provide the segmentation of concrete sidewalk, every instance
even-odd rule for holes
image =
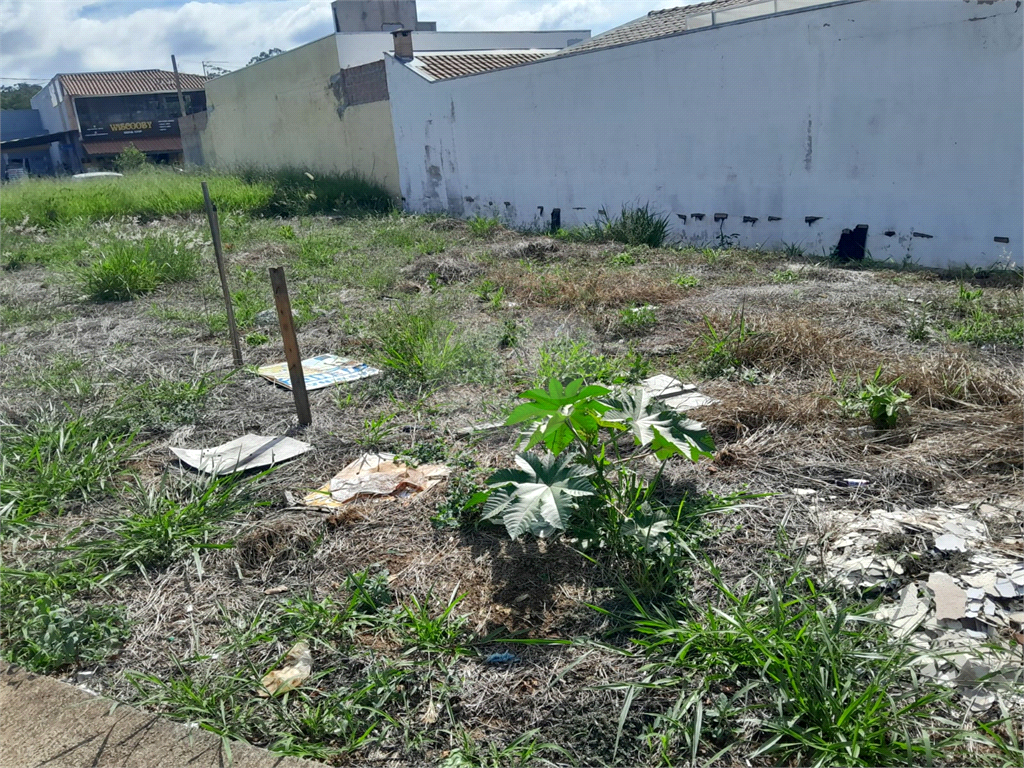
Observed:
[[[232,741],[229,756],[220,738],[211,733],[170,721],[125,705],[119,705],[112,711],[113,702],[52,678],[28,673],[13,665],[5,664],[0,669],[0,768],[194,768],[315,768],[324,764],[275,754],[263,749]]]

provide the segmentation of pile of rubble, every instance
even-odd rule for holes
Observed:
[[[810,503],[824,548],[808,557],[809,563],[823,562],[826,572],[841,584],[864,595],[891,595],[896,599],[883,601],[875,617],[889,624],[895,637],[903,638],[920,651],[918,662],[920,675],[956,686],[973,712],[985,711],[1001,696],[1014,707],[1024,707],[1024,503],[920,509],[829,510],[813,493],[795,488],[795,494]]]

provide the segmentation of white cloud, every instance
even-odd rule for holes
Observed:
[[[203,60],[231,68],[242,66],[255,54],[274,47],[287,50],[333,32],[329,0],[256,0],[175,3],[171,0],[130,2],[102,0],[3,0],[0,4],[0,74],[8,84],[12,78],[48,78],[58,72],[148,68],[170,69],[170,55],[175,53],[182,71],[201,73]],[[437,0],[420,0],[418,7],[420,19],[436,21],[441,30],[590,29],[596,33],[643,15],[652,9],[682,4],[688,0]]]

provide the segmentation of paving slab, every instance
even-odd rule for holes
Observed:
[[[29,673],[14,665],[4,664],[0,668],[0,768],[170,768],[180,766],[190,768],[318,768],[322,763],[275,754],[260,748],[232,741],[227,748],[221,738],[211,733],[112,701],[56,679]]]

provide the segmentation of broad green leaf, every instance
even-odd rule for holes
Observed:
[[[607,400],[611,408],[602,417],[603,422],[623,424],[632,434],[638,445],[651,447],[657,458],[664,460],[673,455],[685,456],[695,462],[703,455],[710,456],[714,449],[713,441],[703,425],[674,410],[666,408],[641,388],[635,388],[616,399]]]
[[[541,457],[528,453],[516,455],[517,470],[500,470],[488,479],[488,485],[493,489],[482,513],[484,519],[501,517],[511,538],[515,539],[527,531],[539,536],[546,536],[567,527],[577,497],[593,495],[594,489],[588,478],[592,470],[573,463],[574,456],[566,455],[559,457],[549,454]]]

